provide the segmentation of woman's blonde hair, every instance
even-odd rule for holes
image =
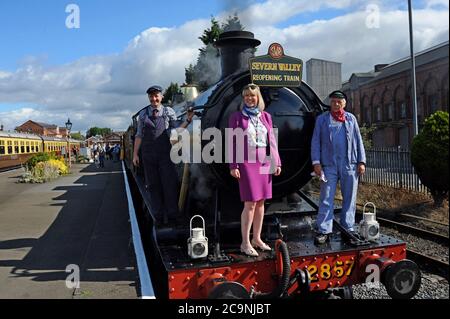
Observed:
[[[251,83],[245,86],[244,87],[242,93],[242,97],[244,97],[249,94],[253,94],[257,96],[258,101],[257,105],[260,111],[264,111],[265,107],[264,99],[263,98],[260,89],[256,84]],[[240,106],[240,110],[242,110],[245,104],[244,100],[243,98]]]

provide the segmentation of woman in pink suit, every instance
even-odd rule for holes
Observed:
[[[242,93],[243,99],[241,106],[241,110],[232,114],[229,120],[229,127],[235,131],[228,145],[233,149],[229,152],[232,156],[230,160],[230,173],[234,178],[238,179],[241,199],[244,203],[244,207],[241,217],[241,226],[242,242],[239,250],[248,256],[259,256],[254,248],[271,251],[270,247],[262,241],[261,236],[264,214],[264,200],[272,198],[272,173],[277,177],[281,172],[281,163],[273,130],[271,115],[264,111],[265,105],[259,87],[253,84],[245,86]],[[253,237],[250,242],[250,230],[253,225]],[[243,138],[238,137],[238,131],[243,132]],[[270,157],[266,155],[268,147],[270,151]]]

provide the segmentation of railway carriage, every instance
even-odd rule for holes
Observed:
[[[42,136],[31,134],[12,132],[0,131],[0,169],[5,169],[17,166],[22,165],[32,156],[40,152],[53,152],[60,156],[63,149],[67,147],[68,142],[66,139],[54,137]],[[82,142],[74,139],[69,139],[70,147],[81,147]]]

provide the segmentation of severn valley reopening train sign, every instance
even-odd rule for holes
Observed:
[[[300,59],[284,55],[284,50],[282,46],[276,42],[270,45],[267,55],[255,57],[249,59],[249,67],[251,75],[252,83],[262,86],[281,87],[296,87],[301,85],[303,66],[303,61]]]

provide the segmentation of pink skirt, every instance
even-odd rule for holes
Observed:
[[[249,158],[256,159],[252,161],[244,161],[244,163],[239,163],[240,178],[239,181],[240,197],[242,202],[254,202],[272,198],[272,173],[270,170],[270,158],[266,156],[266,148],[249,148]],[[264,159],[262,161],[258,159]]]

